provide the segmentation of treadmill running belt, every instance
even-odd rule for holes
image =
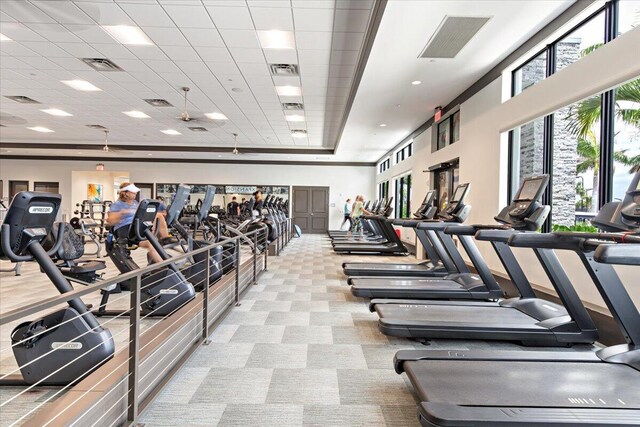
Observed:
[[[408,271],[413,271],[417,272],[430,271],[432,268],[422,264],[397,264],[375,263],[353,263],[355,264],[346,263],[343,268],[346,270],[370,270],[379,271],[377,270],[385,271],[389,270]]]
[[[442,402],[459,405],[514,407],[609,408],[640,409],[640,372],[622,364],[600,363],[501,361],[430,360],[426,361],[405,362],[404,368],[421,401]]]
[[[412,278],[404,279],[368,278],[364,277],[360,278],[356,277],[350,280],[350,284],[357,287],[375,289],[389,289],[391,290],[401,288],[409,289],[419,291],[452,290],[461,290],[465,288],[460,283],[450,280],[440,278],[426,279],[420,279]]]

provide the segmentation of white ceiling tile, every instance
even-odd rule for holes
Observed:
[[[166,5],[200,5],[203,3],[199,0],[157,0],[159,4]]]
[[[330,63],[333,65],[353,65],[357,64],[358,57],[360,52],[358,51],[354,51],[348,50],[350,51],[332,51],[331,54]]]
[[[0,12],[0,22],[17,22],[16,20],[5,13],[1,11]]]
[[[219,31],[224,41],[228,47],[247,48],[261,48],[255,31],[251,30],[244,30],[224,29]]]
[[[184,35],[193,47],[225,47],[224,43],[217,30],[215,29],[193,28],[181,28],[181,30]]]
[[[36,32],[43,37],[48,40],[54,42],[74,42],[77,43],[83,41],[60,24],[26,24],[30,29]]]
[[[9,55],[17,57],[21,57],[40,56],[40,54],[19,43],[15,42],[7,42],[2,44],[2,51],[3,55]]]
[[[215,25],[219,29],[254,29],[254,26],[248,10],[243,3],[242,7],[226,7],[208,6],[207,9]]]
[[[273,76],[273,80],[275,85],[278,86],[297,86],[297,87],[301,86],[300,78],[299,77],[289,76]]]
[[[113,3],[81,2],[77,2],[77,6],[83,10],[83,11],[100,25],[135,25],[135,23],[117,4]]]
[[[327,91],[327,87],[325,86],[309,86],[305,84],[303,87],[305,97],[308,96],[322,96],[326,95]]]
[[[196,47],[195,50],[202,60],[208,62],[225,62],[232,63],[234,62],[232,57],[227,49],[222,47]]]
[[[125,3],[119,5],[135,22],[139,27],[174,27],[174,23],[163,9],[162,7],[156,4]]]
[[[201,61],[176,61],[176,65],[187,75],[196,74],[205,74],[212,78],[211,73],[208,67]]]
[[[207,61],[206,64],[216,76],[227,76],[231,78],[240,76],[240,71],[235,63],[229,62],[211,62]]]
[[[50,60],[55,63],[61,67],[65,70],[73,71],[78,70],[92,70],[90,67],[81,61],[75,58],[67,57],[49,57]]]
[[[156,45],[163,46],[189,46],[189,43],[182,34],[177,28],[142,27],[142,29],[151,39]]]
[[[311,65],[329,65],[331,51],[327,50],[302,50],[298,52],[299,61],[301,66],[301,70],[304,70],[304,66]]]
[[[121,59],[117,61],[117,64],[127,72],[131,74],[133,72],[154,72],[143,61],[136,59]]]
[[[292,12],[290,8],[285,8],[250,7],[251,14],[256,30],[271,30],[290,31],[294,30]]]
[[[351,87],[352,82],[352,78],[344,78],[330,77],[328,83],[328,87],[343,88],[347,88]]]
[[[2,0],[2,11],[18,21],[24,23],[55,23],[55,20],[45,13],[33,5],[23,0]]]
[[[355,73],[355,65],[331,65],[329,68],[329,77],[352,77]]]
[[[265,49],[264,53],[267,63],[274,64],[298,64],[298,59],[296,50],[292,49]]]
[[[22,42],[23,45],[45,57],[66,57],[71,58],[71,55],[58,47],[54,44],[47,42]],[[77,60],[77,58],[76,61],[81,62]]]
[[[334,11],[331,9],[306,9],[298,8],[300,9],[293,8],[295,29],[298,31],[312,31],[329,32],[333,30],[333,19]]]
[[[3,34],[8,37],[15,41],[19,42],[26,41],[46,41],[46,39],[41,36],[24,25],[20,23],[3,23],[1,29]]]
[[[238,67],[244,76],[257,75],[270,76],[270,71],[266,64],[264,65],[249,63],[238,63]]]
[[[62,68],[53,62],[47,59],[40,56],[35,57],[25,57],[21,59],[24,63],[28,64],[39,70],[58,70]],[[5,76],[1,76],[3,77],[3,86],[6,82],[4,79]]]
[[[70,25],[65,25],[72,33],[88,43],[118,43],[110,36],[100,27],[96,25],[86,25],[68,24]]]
[[[93,20],[72,2],[68,1],[61,1],[44,0],[40,1],[32,1],[32,3],[58,22],[62,24],[93,24]]]
[[[252,86],[264,86],[273,85],[272,79],[270,73],[255,75],[249,74],[243,74],[244,79]]]
[[[230,48],[229,50],[232,56],[237,63],[259,63],[264,64],[265,60],[262,49],[254,49],[234,48]]]
[[[125,47],[119,44],[93,44],[93,47],[99,51],[104,57],[115,60],[122,59],[136,59],[136,56],[132,53]]]
[[[339,9],[335,11],[335,23],[334,30],[337,32],[365,32],[368,24],[370,12],[369,10],[353,9]]]
[[[200,60],[199,56],[196,53],[191,47],[179,46],[164,46],[161,48],[167,56],[172,60],[177,61],[196,61]]]
[[[328,78],[322,77],[307,77],[303,76],[302,78],[302,82],[305,88],[309,86],[321,87],[326,88],[328,85]]]
[[[337,50],[361,50],[364,38],[364,33],[354,32],[336,32],[333,34],[332,49]]]
[[[169,14],[175,23],[180,28],[214,28],[213,22],[212,22],[206,9],[202,6],[183,6],[167,5],[163,7],[168,14]]]
[[[154,60],[167,60],[169,59],[164,53],[161,49],[155,46],[134,46],[132,45],[127,48],[133,53],[140,59],[147,60],[149,59]]]
[[[327,63],[322,65],[306,65],[300,68],[300,73],[303,79],[303,80],[308,77],[322,77],[327,78],[329,75],[329,67]]]
[[[332,43],[332,34],[330,31],[326,32],[312,31],[296,31],[295,35],[297,48],[300,50],[330,50]]]
[[[181,71],[179,67],[172,61],[166,60],[148,60],[143,63],[152,69],[153,71],[158,72],[160,71],[177,73]]]
[[[251,91],[255,94],[257,99],[275,99],[277,98],[274,86],[272,85],[251,85]]]

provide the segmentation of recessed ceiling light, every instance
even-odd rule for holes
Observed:
[[[28,127],[28,129],[38,132],[45,133],[50,133],[54,132],[54,131],[45,127],[40,126],[37,126],[33,127]]]
[[[257,31],[259,40],[261,45],[263,49],[295,49],[295,40],[293,32],[287,31],[269,30],[271,31]]]
[[[12,41],[12,39],[8,37],[3,34],[0,33],[0,41]]]
[[[276,86],[276,90],[278,95],[281,96],[301,96],[301,88],[296,86]]]
[[[236,87],[231,89],[232,92],[239,93],[243,92],[243,89],[242,88],[238,88]]]
[[[119,42],[126,45],[153,45],[153,43],[145,33],[139,28],[135,26],[121,25],[116,25],[112,26],[102,26],[103,29],[112,37]]]
[[[65,117],[73,116],[73,115],[69,113],[59,109],[54,108],[50,108],[48,109],[43,109],[39,110],[41,111],[54,116]]]
[[[84,152],[79,152],[81,151],[77,152],[77,154],[82,155],[83,153]]]
[[[292,122],[300,122],[305,121],[305,117],[302,115],[285,115],[286,120]]]
[[[6,153],[12,153],[12,150],[6,150]]]
[[[384,127],[388,126],[384,123],[383,123],[378,126],[382,127]]]
[[[149,116],[143,112],[134,110],[130,111],[126,111],[122,113],[133,118],[150,118],[150,116]]]
[[[416,81],[412,81],[411,84],[414,85],[419,85],[423,82],[419,80],[414,80]]]
[[[173,129],[168,129],[166,130],[161,130],[162,133],[169,135],[181,135],[181,133]]]
[[[204,115],[209,118],[213,120],[228,120],[228,118],[223,114],[218,112],[214,112],[212,113],[205,113]]]
[[[83,91],[101,91],[101,89],[99,88],[87,81],[81,80],[79,80],[75,79],[77,80],[70,80],[60,81],[63,83],[76,90]]]
[[[154,155],[151,153],[146,154],[149,156],[150,156]]]

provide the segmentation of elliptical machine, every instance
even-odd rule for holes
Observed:
[[[66,385],[80,380],[112,357],[116,348],[110,331],[102,327],[80,298],[74,298],[68,301],[69,306],[46,315],[36,320],[22,323],[13,330],[11,337],[13,352],[22,375],[22,382],[27,384],[52,385]],[[42,245],[53,225],[61,203],[61,195],[36,192],[20,192],[14,198],[2,226],[1,243],[2,253],[13,262],[36,261],[61,294],[71,292],[73,288],[50,258],[61,246],[64,227],[59,227],[55,244],[47,253]]]
[[[173,263],[167,266],[144,275],[141,279],[141,289],[142,299],[141,308],[143,316],[168,316],[195,297],[195,289]],[[136,211],[127,237],[121,238],[114,238],[111,244],[107,246],[108,255],[122,274],[139,269],[138,265],[132,259],[130,253],[131,248],[135,248],[142,241],[147,240],[164,260],[170,258],[151,230],[160,202],[146,199],[140,202]],[[115,291],[104,291],[102,301],[98,311],[98,315],[113,315],[114,313],[105,309],[109,293]],[[119,283],[120,287],[126,290],[131,288],[131,283]]]

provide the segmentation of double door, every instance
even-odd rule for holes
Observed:
[[[298,225],[303,233],[324,233],[328,230],[329,212],[329,187],[311,187],[293,186],[293,206],[292,215],[293,223]]]

